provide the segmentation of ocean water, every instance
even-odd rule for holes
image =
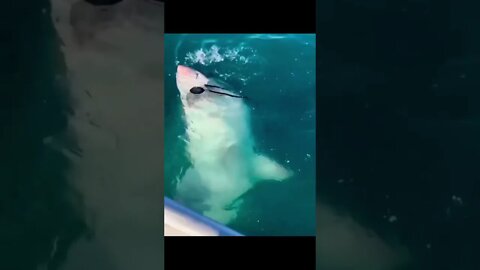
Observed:
[[[232,87],[234,91],[248,97],[253,135],[259,152],[264,153],[295,173],[290,180],[282,182],[265,181],[257,184],[243,196],[244,202],[235,221],[228,225],[246,235],[315,235],[315,73],[315,35],[232,34],[212,35],[166,35],[165,39],[165,196],[174,197],[176,192],[176,182],[180,175],[189,165],[184,142],[181,137],[185,134],[185,124],[183,119],[181,103],[175,80],[176,67],[180,64],[194,68],[209,77],[225,82]]]

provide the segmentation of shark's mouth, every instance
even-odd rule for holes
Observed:
[[[224,95],[236,98],[242,98],[247,99],[247,97],[246,96],[238,95],[227,93],[222,92],[215,90],[211,89],[213,88],[216,89],[220,89],[227,90],[223,88],[222,87],[213,85],[205,84],[204,87],[194,87],[190,89],[190,93],[195,94],[201,94],[206,91],[208,91],[217,94]]]

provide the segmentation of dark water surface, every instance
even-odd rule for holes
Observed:
[[[163,7],[154,1],[126,0],[113,6],[101,7],[93,6],[84,1],[52,0],[48,1],[21,1],[2,10],[2,30],[2,54],[0,124],[0,269],[10,270],[51,269],[77,270],[163,269],[162,193],[163,133],[162,113],[163,59]],[[150,53],[159,51],[154,57]]]
[[[73,240],[86,231],[82,216],[74,205],[77,197],[67,180],[66,174],[71,164],[65,156],[44,144],[44,138],[61,133],[66,129],[68,113],[70,109],[66,88],[55,80],[55,74],[64,72],[65,68],[56,39],[56,34],[47,13],[49,6],[49,1],[17,2],[12,9],[3,9],[2,24],[9,31],[1,35],[7,40],[2,45],[0,123],[1,127],[0,144],[0,269],[36,269],[39,265],[55,267],[57,260],[65,257],[66,250]]]
[[[319,145],[318,192],[319,204],[326,214],[318,213],[318,269],[477,269],[480,262],[476,255],[479,238],[480,208],[480,96],[478,90],[480,86],[480,37],[478,29],[468,27],[480,23],[473,10],[478,11],[478,5],[461,1],[358,1],[342,0],[338,1],[320,1],[318,8],[319,51],[318,55],[319,119],[318,123]]]

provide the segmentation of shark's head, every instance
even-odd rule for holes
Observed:
[[[214,80],[208,78],[200,72],[191,68],[182,65],[178,65],[176,76],[177,87],[180,93],[180,96],[185,109],[194,108],[201,109],[206,111],[226,109],[226,107],[232,108],[237,105],[243,103],[242,99],[246,97],[237,95],[228,90],[223,86]]]
[[[197,87],[203,88],[207,84],[209,80],[206,76],[199,72],[191,68],[182,65],[178,65],[177,70],[176,76],[177,86],[180,93],[182,99],[187,95],[192,93],[191,90]]]

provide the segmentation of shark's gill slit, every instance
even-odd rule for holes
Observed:
[[[237,98],[243,98],[247,99],[245,98],[247,97],[243,96],[230,94],[217,91],[209,89],[208,90],[208,91],[218,94],[224,95]]]

